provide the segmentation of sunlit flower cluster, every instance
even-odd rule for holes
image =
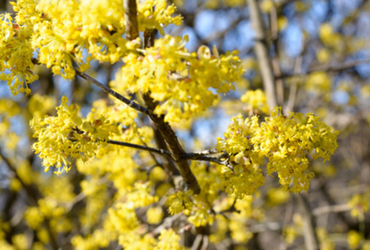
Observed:
[[[140,44],[140,39],[128,42],[124,37],[125,30],[124,7],[121,0],[105,1],[100,0],[94,1],[86,0],[78,1],[74,0],[58,1],[41,0],[36,2],[32,0],[22,0],[12,4],[16,15],[14,19],[8,14],[0,15],[0,34],[1,38],[0,45],[1,50],[0,55],[1,60],[0,71],[5,72],[0,74],[0,79],[8,82],[9,87],[14,95],[25,92],[29,95],[31,91],[28,85],[38,79],[38,75],[34,74],[32,70],[35,62],[41,63],[52,69],[53,74],[60,74],[65,78],[70,79],[75,76],[75,67],[82,71],[89,67],[89,62],[93,59],[102,62],[116,63],[130,51],[136,50]],[[138,22],[140,32],[149,29],[158,29],[164,34],[163,27],[172,23],[178,25],[182,22],[181,16],[171,16],[177,9],[172,5],[168,6],[165,0],[153,0],[138,4]],[[4,71],[6,69],[11,72]]]
[[[244,120],[240,115],[232,119],[232,123],[229,127],[225,134],[225,139],[218,138],[218,150],[224,150],[229,153],[232,164],[234,164],[234,174],[254,174],[251,172],[251,166],[260,165],[264,164],[264,158],[268,158],[267,171],[269,175],[276,171],[280,182],[284,189],[288,189],[295,192],[299,192],[303,190],[307,190],[309,186],[309,180],[314,174],[305,172],[310,163],[308,158],[311,153],[314,159],[321,157],[324,161],[328,160],[338,146],[336,139],[338,133],[328,126],[317,117],[311,114],[304,115],[300,113],[292,113],[287,117],[281,114],[281,109],[275,108],[272,112],[270,117],[266,118],[260,125],[256,116]],[[252,187],[256,188],[263,183],[262,178],[254,179],[258,182]],[[247,182],[243,185],[252,185]]]
[[[0,15],[0,72],[1,70],[0,79],[7,82],[13,95],[20,93],[24,93],[29,94],[31,91],[28,85],[39,78],[34,74],[32,70],[34,65],[32,62],[33,53],[33,49],[31,48],[30,37],[32,34],[32,30],[27,24],[23,23],[17,24],[13,23],[13,19],[10,14]]]
[[[182,119],[188,119],[203,113],[209,107],[211,107],[217,103],[219,99],[218,93],[224,93],[234,88],[232,84],[241,77],[242,71],[239,58],[235,56],[236,52],[220,55],[214,48],[212,56],[210,49],[204,46],[200,47],[197,53],[191,53],[184,47],[188,38],[182,39],[178,37],[165,36],[163,39],[156,40],[154,47],[148,48],[142,51],[144,56],[140,56],[132,54],[124,58],[125,65],[121,68],[112,84],[113,87],[119,90],[134,93],[141,92],[145,93],[149,92],[151,97],[156,101],[160,102],[154,112],[159,115],[165,114],[165,121],[178,122]]]
[[[138,19],[139,27],[140,31],[144,31],[148,29],[155,29],[159,31],[161,35],[164,35],[164,31],[163,27],[168,26],[166,25],[171,24],[180,25],[182,22],[182,17],[178,15],[172,17],[171,15],[176,11],[176,7],[173,5],[167,6],[167,0],[148,0],[138,5],[138,14],[139,12]]]
[[[46,172],[51,166],[57,167],[59,173],[62,170],[69,171],[70,167],[70,162],[69,157],[85,160],[95,155],[95,152],[99,146],[104,145],[110,133],[110,122],[103,116],[98,119],[91,121],[87,120],[83,121],[78,114],[78,108],[74,105],[68,105],[68,99],[63,96],[61,105],[57,109],[57,117],[47,116],[43,119],[33,119],[30,126],[35,130],[34,137],[39,140],[32,146],[36,153],[43,159],[43,163]]]

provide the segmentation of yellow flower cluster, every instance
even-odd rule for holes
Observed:
[[[13,117],[19,115],[21,112],[21,108],[16,101],[13,100],[9,98],[2,98],[0,101],[0,137],[5,143],[7,149],[14,149],[18,146],[19,137],[12,129],[11,121]]]
[[[173,214],[179,213],[185,211],[185,213],[189,213],[192,210],[193,204],[191,197],[193,194],[192,190],[189,190],[185,192],[179,191],[169,196],[167,203],[170,204],[169,211],[172,215]]]
[[[78,66],[81,72],[88,68],[91,59],[113,63],[117,62],[129,52],[138,48],[140,44],[139,39],[134,41],[127,41],[124,37],[125,29],[124,8],[121,0],[106,1],[102,0],[91,1],[87,0],[78,1],[74,0],[59,1],[55,0],[42,0],[38,1],[28,0],[21,0],[12,4],[16,15],[14,21],[10,14],[0,15],[0,71],[4,72],[0,74],[0,79],[7,82],[14,96],[20,92],[30,93],[29,84],[38,79],[38,75],[34,74],[32,70],[34,66],[32,60],[35,51],[37,55],[37,61],[52,69],[54,74],[60,74],[67,79],[72,79],[75,75],[74,66]],[[182,20],[181,16],[170,17],[177,10],[173,5],[167,6],[166,0],[153,0],[138,4],[138,16],[139,30],[144,31],[148,29],[158,29],[164,34],[163,27],[169,24],[180,25]],[[11,73],[4,71],[6,68]]]
[[[169,24],[181,25],[182,21],[182,16],[176,16],[172,17],[171,15],[176,11],[175,5],[167,6],[167,0],[148,0],[138,5],[138,19],[139,27],[140,31],[144,31],[147,29],[155,29],[159,31],[161,35],[164,35],[163,27]]]
[[[331,79],[326,72],[314,72],[308,76],[306,80],[305,85],[306,90],[313,93],[317,95],[330,93],[331,91],[332,81]]]
[[[137,93],[138,92],[149,93],[154,100],[160,102],[154,112],[159,115],[165,114],[165,120],[169,122],[179,122],[183,119],[188,119],[203,113],[207,108],[216,104],[220,97],[214,92],[224,93],[234,88],[232,83],[239,79],[243,71],[240,65],[240,61],[235,52],[229,53],[220,56],[214,48],[212,56],[209,48],[203,46],[199,48],[198,53],[189,53],[185,46],[187,38],[183,39],[176,37],[166,36],[162,39],[156,40],[154,47],[148,48],[142,51],[143,56],[132,54],[124,58],[125,65],[120,70],[116,76],[116,80],[111,83],[112,86],[120,91],[125,92]]]
[[[267,103],[266,95],[262,90],[258,89],[254,91],[252,90],[248,91],[241,97],[241,101],[249,105],[247,106],[248,111],[253,111],[251,112],[256,113],[261,112],[267,114],[269,113],[269,109]]]
[[[68,98],[64,97],[63,96],[61,105],[57,109],[57,117],[47,116],[43,119],[33,119],[30,124],[35,132],[33,136],[38,139],[38,142],[34,143],[33,148],[38,155],[43,159],[43,163],[46,172],[51,166],[55,166],[59,169],[57,173],[61,173],[62,170],[69,171],[70,167],[69,157],[86,160],[94,155],[99,146],[104,145],[110,133],[110,123],[103,115],[98,119],[91,121],[86,120],[84,121],[78,116],[78,108],[74,105],[68,105]]]
[[[370,196],[370,192],[368,192],[364,194],[355,194],[348,203],[351,208],[352,208],[351,212],[351,216],[360,218],[364,216],[362,215],[367,212],[369,209],[370,202],[369,201]]]
[[[172,230],[168,230],[164,229],[166,230],[162,230],[160,235],[159,237],[159,241],[157,245],[154,249],[157,250],[180,250],[185,249],[179,244],[180,238],[181,237]]]
[[[19,92],[29,94],[31,91],[28,85],[39,78],[32,71],[33,65],[32,61],[33,51],[31,47],[30,38],[32,34],[32,28],[27,24],[23,22],[18,24],[13,23],[13,18],[8,14],[0,15],[0,71],[3,71],[0,75],[0,80],[6,81],[13,95],[17,95]]]
[[[230,157],[230,161],[234,166],[234,172],[226,171],[226,175],[255,175],[249,178],[251,182],[240,183],[241,188],[244,185],[249,186],[247,194],[251,193],[261,185],[263,184],[263,177],[258,167],[264,163],[264,157],[268,158],[267,171],[270,175],[276,171],[280,182],[284,189],[298,192],[309,189],[309,180],[314,174],[305,172],[309,164],[308,155],[312,153],[312,157],[316,159],[321,156],[326,162],[338,147],[336,139],[339,131],[334,131],[317,117],[311,114],[304,115],[300,113],[292,113],[287,117],[281,114],[281,108],[276,108],[272,110],[271,117],[266,118],[260,125],[256,116],[244,120],[241,115],[234,117],[225,134],[225,139],[218,138],[218,150],[227,152]],[[236,187],[240,188],[234,183],[230,183],[232,192],[239,196]]]

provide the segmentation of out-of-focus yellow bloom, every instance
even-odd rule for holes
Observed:
[[[148,223],[151,224],[157,224],[161,222],[164,214],[161,207],[151,207],[147,210],[146,214]]]
[[[12,241],[17,250],[25,250],[29,249],[30,243],[27,239],[26,235],[24,234],[17,234],[12,237]]]
[[[45,244],[46,244],[50,241],[50,237],[49,234],[45,228],[41,228],[37,231],[37,235],[41,242]]]
[[[309,2],[297,1],[295,3],[294,1],[294,6],[297,12],[303,12],[309,10],[310,6],[310,3]]]
[[[34,117],[36,116],[40,118],[42,117],[53,109],[54,109],[55,105],[56,105],[55,98],[54,98],[50,96],[41,96],[41,95],[37,93],[33,95],[30,99],[27,107]]]
[[[325,228],[319,227],[315,229],[320,243],[320,249],[327,250],[334,250],[335,248],[335,244],[329,236],[328,233]]]
[[[351,249],[356,249],[359,245],[362,239],[362,238],[359,232],[352,230],[350,230],[347,235],[347,241],[350,248]]]
[[[319,35],[322,42],[326,45],[333,48],[338,50],[341,49],[342,43],[342,38],[340,34],[335,32],[334,31],[332,26],[328,23],[324,23],[320,26],[319,31]]]
[[[159,237],[159,241],[157,245],[154,249],[157,250],[180,250],[185,249],[180,245],[179,240],[180,242],[180,236],[176,234],[173,230],[169,229],[171,230],[163,229],[165,230],[162,230],[160,235]]]
[[[289,245],[293,243],[296,238],[300,235],[296,227],[294,226],[288,226],[283,228],[283,232],[282,234],[286,243]]]
[[[190,217],[189,215],[188,221],[194,225],[194,226],[198,227],[202,226],[206,226],[208,224],[212,225],[214,221],[214,214],[210,213],[210,208],[207,204],[198,202],[196,207],[193,209],[193,213]]]
[[[328,75],[327,72],[314,72],[307,77],[305,86],[307,90],[317,95],[322,94],[324,94],[330,92],[331,88],[331,79]]]
[[[274,6],[274,2],[271,0],[265,0],[260,4],[260,8],[262,12],[266,13],[270,13],[270,12]]]
[[[135,207],[142,207],[150,205],[158,201],[158,197],[156,196],[152,196],[150,193],[152,186],[149,182],[145,183],[138,183],[138,182],[134,184],[134,187],[129,189],[130,192],[127,195],[127,201],[133,203]]]
[[[149,234],[142,235],[138,232],[132,231],[133,232],[126,233],[119,236],[119,244],[122,245],[125,250],[152,250],[155,248],[156,242],[155,238]]]
[[[39,208],[35,207],[29,207],[25,212],[24,217],[26,221],[28,226],[33,229],[38,229],[43,221],[44,219],[44,217]]]
[[[247,109],[252,111],[255,112],[261,112],[267,114],[269,113],[269,109],[267,103],[266,95],[262,90],[258,89],[254,91],[252,90],[248,91],[241,97],[241,101],[248,104],[248,108]]]
[[[355,217],[361,216],[369,210],[369,195],[363,194],[364,195],[359,194],[355,194],[348,203],[351,208],[352,208],[351,213],[352,216]]]
[[[323,63],[328,63],[330,59],[330,51],[327,49],[323,48],[319,50],[316,55],[318,62]]]
[[[239,243],[247,243],[249,240],[253,235],[252,233],[248,231],[248,229],[245,224],[243,220],[234,219],[230,221],[229,226],[231,233],[231,235],[232,239]]]
[[[365,241],[361,248],[361,250],[370,250],[370,241]]]
[[[290,194],[286,191],[285,191],[280,188],[271,188],[268,190],[267,197],[267,205],[270,206],[274,206],[279,205],[285,203],[289,200],[290,196]]]
[[[289,23],[287,18],[284,16],[280,16],[278,19],[278,30],[281,31],[279,30],[283,30],[288,26],[288,22]]]

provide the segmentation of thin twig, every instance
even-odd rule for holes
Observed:
[[[303,232],[305,244],[307,250],[315,250],[319,249],[319,243],[317,235],[315,231],[316,227],[314,217],[308,203],[307,198],[301,193],[296,196],[296,202],[297,202],[300,213],[302,215],[303,221]]]
[[[271,36],[271,41],[273,45],[272,47],[274,51],[274,56],[272,56],[272,64],[273,70],[275,74],[276,92],[277,94],[277,102],[279,106],[282,106],[284,102],[284,84],[283,80],[277,77],[281,75],[281,71],[279,59],[279,48],[278,50],[279,43],[279,39],[278,18],[278,13],[277,9],[274,4],[273,7],[270,12],[270,16]]]
[[[348,204],[339,204],[341,205],[336,205],[320,207],[313,210],[313,215],[316,216],[317,216],[328,213],[337,213],[346,212],[352,209],[351,208]]]
[[[113,96],[119,100],[126,104],[130,107],[134,109],[147,115],[149,115],[149,113],[148,109],[138,104],[132,100],[130,100],[124,97],[107,86],[101,83],[95,79],[91,77],[85,73],[80,72],[77,68],[75,68],[76,74],[84,79],[98,87],[108,94],[112,95]]]
[[[115,145],[123,146],[127,147],[134,148],[151,152],[166,156],[172,159],[170,152],[166,151],[166,150],[154,148],[146,146],[140,145],[124,142],[112,140],[108,140],[107,143]]]
[[[339,65],[327,64],[315,66],[308,69],[306,73],[302,73],[294,74],[296,73],[290,74],[283,74],[278,78],[295,77],[295,76],[304,77],[308,75],[308,74],[321,71],[326,72],[338,72],[346,70],[351,69],[356,66],[364,64],[369,64],[370,62],[370,58],[366,58],[366,59],[350,61]]]
[[[207,149],[209,150],[204,150],[192,152],[193,153],[188,153],[190,156],[190,154],[195,155],[208,155],[219,154],[220,152],[216,149]]]
[[[155,236],[159,234],[163,229],[167,228],[171,228],[174,222],[182,217],[183,214],[181,212],[170,217],[165,218],[162,224],[160,225],[151,232],[151,234]]]
[[[294,106],[296,101],[297,90],[298,80],[295,78],[293,78],[293,82],[290,84],[289,97],[288,102],[286,106],[284,111],[286,115],[288,112],[292,112],[294,110]],[[302,56],[300,56],[295,60],[295,64],[294,71],[298,73],[301,67],[302,63]]]

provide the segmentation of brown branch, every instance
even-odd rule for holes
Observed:
[[[318,71],[331,72],[338,72],[346,70],[351,69],[356,66],[363,64],[367,64],[370,63],[370,58],[366,58],[366,59],[357,60],[346,62],[342,64],[338,65],[328,64],[320,65],[312,67],[305,73],[294,74],[284,74],[280,76],[280,78],[295,77],[304,77],[311,73],[318,72]]]
[[[284,110],[284,113],[287,114],[288,112],[292,112],[294,110],[294,106],[296,101],[297,93],[297,88],[298,82],[297,78],[293,78],[293,80],[291,84],[290,85],[288,101]],[[302,56],[300,56],[296,58],[295,63],[294,71],[298,73],[300,69],[302,64]]]
[[[151,152],[162,155],[168,157],[172,159],[171,156],[170,152],[166,151],[166,150],[149,147],[135,144],[124,142],[112,140],[108,140],[107,143],[115,145],[123,146],[127,147],[134,148]]]
[[[262,77],[265,91],[266,91],[268,105],[270,109],[274,108],[277,104],[275,90],[275,80],[268,49],[266,37],[264,24],[261,18],[261,14],[256,0],[248,0],[249,10],[253,28],[254,28],[256,39],[254,47]]]
[[[226,166],[231,169],[233,169],[233,168],[229,163],[227,156],[228,157],[227,153],[220,153],[215,149],[209,149],[211,150],[198,151],[200,152],[184,153],[184,154],[183,158],[189,160],[194,160],[212,162],[217,163],[217,164]],[[127,147],[134,148],[151,152],[164,156],[172,160],[173,160],[171,153],[168,151],[163,149],[159,149],[146,146],[129,143],[125,142],[110,140],[108,140],[107,143],[115,145],[123,146]],[[219,154],[215,156],[209,156],[210,155]],[[75,141],[77,141],[73,139],[69,140]]]
[[[153,109],[154,110],[157,104],[153,100],[148,93],[142,95],[144,100],[147,105],[150,112],[149,116],[153,122],[160,132],[162,136],[166,142],[172,157],[176,164],[179,170],[181,175],[184,179],[185,183],[188,184],[190,189],[194,191],[195,194],[197,194],[201,191],[198,183],[194,175],[191,171],[190,166],[186,158],[186,153],[180,144],[176,135],[168,123],[164,121],[164,116],[159,117],[153,113]]]
[[[204,156],[209,155],[220,154],[220,152],[216,149],[209,149],[207,150],[197,151],[190,153],[188,153],[188,155],[192,154],[195,155]]]
[[[318,238],[315,231],[316,227],[315,220],[314,222],[314,217],[308,203],[307,199],[304,195],[304,194],[301,193],[296,196],[295,196],[298,207],[303,219],[303,232],[305,245],[307,250],[315,250],[319,249],[319,243]]]
[[[169,150],[172,158],[175,162],[185,182],[194,193],[196,194],[200,193],[200,188],[198,183],[195,177],[190,168],[190,165],[185,157],[185,152],[180,144],[176,135],[169,124],[164,121],[164,116],[158,116],[153,112],[158,104],[150,97],[150,93],[144,93],[143,98],[145,102],[149,112],[149,116],[167,144]],[[126,24],[126,34],[135,34],[138,29],[137,24],[137,15],[133,14],[137,12],[136,8],[133,4],[125,3],[128,7],[133,9],[126,12],[130,14],[130,18],[125,18]],[[144,47],[149,47],[154,46],[155,30],[146,30],[144,34]],[[130,39],[136,39],[137,37],[131,35]],[[136,1],[134,0],[124,0],[127,1]]]
[[[284,85],[283,80],[278,78],[281,74],[280,64],[279,59],[279,52],[278,48],[279,44],[279,39],[278,18],[278,12],[274,4],[270,14],[271,38],[271,41],[273,45],[272,47],[274,51],[274,55],[272,58],[272,64],[273,70],[275,73],[276,81],[277,101],[279,106],[282,106],[284,102]]]
[[[101,83],[95,79],[86,74],[81,72],[75,67],[76,74],[84,79],[98,87],[104,91],[104,92],[113,96],[119,100],[126,104],[130,107],[134,109],[147,115],[149,115],[149,111],[144,107],[138,104],[132,100],[130,100],[124,97],[107,86]]]
[[[126,38],[129,40],[133,40],[137,38],[139,34],[138,31],[137,12],[137,5],[136,0],[124,0],[123,3],[125,11],[124,15],[126,28]]]

